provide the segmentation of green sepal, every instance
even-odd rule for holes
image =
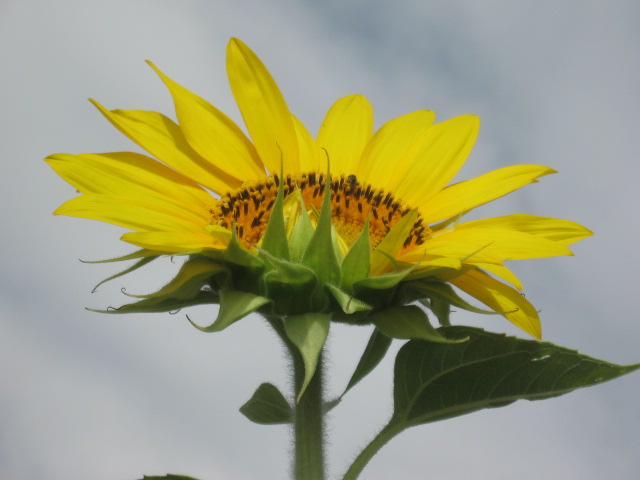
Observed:
[[[150,297],[135,303],[127,304],[117,308],[113,307],[105,310],[86,308],[90,311],[100,313],[118,314],[127,313],[147,313],[174,312],[187,307],[205,304],[214,304],[219,302],[219,297],[217,293],[207,290],[202,290],[193,297],[188,299]]]
[[[317,313],[305,313],[307,314],[293,315],[284,318],[284,326],[286,335],[300,353],[303,360],[305,370],[304,381],[296,400],[298,402],[304,393],[314,374],[317,366],[320,355],[326,341],[328,335],[331,317],[327,314]]]
[[[195,478],[187,476],[171,474],[166,474],[168,475],[160,476],[148,476],[144,475],[142,479],[139,480],[199,480]]]
[[[309,312],[312,308],[312,299],[314,290],[318,282],[315,272],[306,266],[273,257],[265,252],[267,259],[274,268],[264,275],[264,283],[266,290],[266,296],[274,300],[275,314],[280,315],[288,315]]]
[[[550,343],[516,338],[471,327],[443,327],[438,330],[450,338],[470,338],[467,342],[455,345],[437,345],[414,341],[407,342],[398,352],[394,370],[394,414],[388,426],[395,426],[398,433],[403,428],[459,416],[486,408],[505,406],[520,399],[535,400],[559,396],[579,388],[595,385],[640,369],[640,364],[621,366],[602,361]]]
[[[353,286],[355,283],[368,278],[370,271],[370,263],[371,249],[369,229],[369,219],[367,218],[360,234],[356,240],[351,246],[341,263],[341,274],[340,283],[341,287],[347,291],[353,291]]]
[[[392,338],[382,333],[378,328],[374,328],[372,334],[355,370],[344,391],[339,398],[340,399],[354,386],[370,373],[382,360],[386,354],[392,342]]]
[[[386,264],[391,263],[393,270],[397,268],[395,260],[395,255],[401,248],[412,229],[418,216],[418,209],[413,209],[401,218],[389,231],[372,252],[371,263],[371,272],[374,276],[381,271]]]
[[[497,312],[490,310],[486,310],[478,308],[472,305],[459,296],[451,286],[444,282],[438,281],[425,281],[419,282],[413,282],[407,283],[407,287],[411,288],[431,299],[447,303],[453,306],[476,313],[492,315],[508,312]]]
[[[132,266],[124,270],[101,281],[93,288],[92,293],[93,293],[102,285],[107,282],[125,275],[134,271],[149,263],[159,257],[156,256],[148,256],[142,258],[138,261]],[[118,259],[114,259],[111,261],[121,261]]]
[[[440,325],[446,327],[451,326],[450,319],[451,308],[451,304],[447,302],[440,300],[436,298],[426,299],[420,300],[420,303],[430,309],[435,315]]]
[[[218,258],[231,270],[234,289],[249,291],[256,293],[262,293],[260,289],[259,281],[261,273],[265,270],[265,264],[257,255],[250,251],[239,241],[235,232],[235,228],[232,229],[232,236],[226,250],[214,258]]]
[[[237,321],[254,312],[271,301],[267,298],[247,292],[227,289],[219,291],[219,302],[220,306],[217,318],[212,324],[207,327],[202,327],[196,324],[187,317],[190,323],[199,330],[207,333],[221,331]]]
[[[382,333],[392,338],[401,339],[413,339],[439,343],[452,344],[463,342],[468,339],[449,339],[440,334],[430,323],[427,314],[420,308],[414,305],[406,306],[392,306],[380,312],[373,313],[369,318]]]
[[[254,272],[261,272],[264,268],[264,263],[254,254],[250,251],[239,241],[234,227],[233,229],[231,238],[227,247],[222,253],[212,252],[213,258],[220,258],[225,263],[235,267],[243,267]]]
[[[298,205],[298,215],[291,234],[289,245],[290,259],[295,262],[301,262],[303,258],[304,254],[315,231],[305,204],[300,190],[296,190],[296,193]]]
[[[229,271],[225,266],[215,263],[203,257],[191,257],[183,264],[178,273],[169,283],[155,293],[140,295],[135,295],[124,292],[127,296],[138,298],[163,298],[188,299],[193,297],[205,287],[211,284],[214,277],[228,277]],[[217,284],[224,283],[224,280],[217,280]]]
[[[339,304],[345,314],[350,315],[357,312],[368,311],[372,309],[372,307],[356,298],[352,295],[347,293],[335,286],[330,284],[326,286],[327,290],[331,293],[333,297]]]
[[[129,254],[109,259],[93,261],[85,260],[79,260],[83,263],[94,264],[108,263],[132,260],[147,257],[152,257],[157,258],[161,256],[157,251],[150,250],[146,249],[141,249],[136,251]]]
[[[357,281],[353,284],[353,293],[360,299],[376,308],[381,309],[393,304],[397,304],[396,297],[397,287],[402,280],[416,267],[412,266],[400,272],[394,272],[372,277],[365,278]]]
[[[302,263],[308,266],[315,272],[322,284],[338,284],[340,279],[340,266],[333,242],[332,233],[333,226],[331,218],[332,214],[330,199],[331,199],[331,183],[329,174],[327,174],[327,178],[325,182],[325,189],[322,206],[320,211],[316,228],[303,255]]]
[[[290,259],[289,248],[287,238],[283,207],[284,201],[284,180],[282,166],[281,164],[280,177],[276,199],[269,217],[263,237],[261,246],[263,250],[274,256],[288,260]]]
[[[240,407],[239,411],[247,418],[254,423],[266,425],[285,424],[292,423],[293,415],[293,409],[278,388],[270,383],[262,383],[256,390],[251,398],[244,404]]]

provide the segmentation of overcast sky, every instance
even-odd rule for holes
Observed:
[[[145,474],[182,473],[208,480],[283,479],[288,473],[289,429],[254,425],[236,411],[263,380],[287,389],[286,361],[277,340],[257,317],[251,317],[218,334],[200,334],[180,314],[106,316],[84,310],[85,306],[101,308],[127,302],[120,289],[143,294],[163,284],[179,266],[167,260],[90,293],[95,283],[117,271],[120,265],[89,265],[77,261],[107,258],[132,251],[118,239],[123,230],[96,222],[50,215],[75,193],[41,161],[47,154],[136,150],[135,146],[109,125],[86,99],[91,96],[110,108],[158,110],[174,116],[169,95],[144,60],[153,60],[164,72],[240,121],[226,78],[224,57],[227,40],[236,35],[254,49],[272,72],[292,110],[315,132],[333,100],[351,93],[364,93],[374,105],[377,124],[422,107],[435,110],[441,119],[472,112],[482,118],[480,137],[460,179],[515,163],[540,163],[561,172],[478,211],[480,216],[526,213],[572,219],[592,229],[596,235],[574,246],[576,256],[515,264],[528,297],[541,311],[545,339],[618,364],[640,362],[640,322],[637,314],[640,152],[640,4],[636,0],[586,1],[287,1],[283,0],[173,1],[87,1],[3,0],[0,4],[0,144],[4,169],[0,176],[2,213],[0,301],[0,478],[18,480],[135,480]],[[408,479],[636,479],[640,468],[640,375],[634,375],[545,402],[523,402],[409,430],[388,444],[362,474],[363,480]],[[329,432],[330,478],[336,478],[390,415],[392,354],[384,364],[348,395],[331,416]],[[342,327],[331,330],[330,394],[343,388],[365,344],[370,330]],[[454,321],[519,335],[504,319],[455,313]],[[202,307],[189,312],[197,322],[211,321],[216,310]]]

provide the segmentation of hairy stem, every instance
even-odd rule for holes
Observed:
[[[323,361],[320,357],[315,373],[304,394],[295,408],[294,435],[294,476],[295,480],[324,480],[325,463],[324,458],[325,450],[324,439],[323,380]],[[300,391],[304,380],[304,366],[301,355],[296,351],[293,355],[295,395]]]

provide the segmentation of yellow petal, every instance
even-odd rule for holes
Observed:
[[[324,165],[320,165],[320,159],[319,150],[317,144],[302,122],[294,116],[292,114],[292,118],[296,132],[299,151],[300,172],[314,172],[326,170],[326,161]]]
[[[537,165],[516,165],[495,170],[470,180],[457,183],[447,187],[435,195],[425,204],[421,212],[426,223],[433,223],[465,213],[478,206],[496,199],[524,186],[536,181],[536,179],[549,174],[556,173],[556,171],[548,167]]]
[[[523,232],[557,242],[562,245],[569,245],[594,234],[591,231],[576,222],[561,219],[522,214],[516,214],[499,217],[495,217],[462,223],[456,227],[461,230],[480,228],[490,228],[496,230],[500,229]]]
[[[205,231],[201,230],[190,231],[186,230],[178,231],[129,232],[122,236],[121,240],[146,249],[161,252],[167,254],[182,253],[198,253],[209,250],[218,250],[226,248],[226,244],[221,243]]]
[[[565,246],[558,242],[524,232],[497,228],[493,228],[489,225],[481,227],[466,227],[464,223],[445,233],[433,237],[427,242],[430,253],[444,255],[452,245],[462,245],[467,244],[471,250],[469,254],[479,250],[477,254],[471,257],[468,261],[481,261],[482,255],[488,255],[493,256],[501,260],[516,260],[534,258],[542,258],[566,255],[572,255],[571,251]]]
[[[168,89],[174,101],[178,121],[187,141],[198,154],[230,175],[244,181],[259,180],[265,177],[264,168],[253,145],[236,124],[223,113],[206,101],[180,85],[162,73],[153,63],[148,61],[149,65],[154,69]]]
[[[521,291],[524,289],[523,285],[514,273],[503,264],[488,264],[478,263],[472,262],[475,266],[480,268],[499,278],[506,281]]]
[[[157,230],[164,231],[188,229],[208,224],[208,211],[191,210],[167,201],[161,201],[157,199],[147,199],[147,200],[99,194],[86,194],[68,201],[59,207],[54,213],[69,216],[92,219],[110,223],[134,230],[144,231]]]
[[[130,152],[119,152],[100,154],[55,154],[44,159],[60,176],[82,193],[96,193],[145,198],[149,196],[163,197],[177,201],[185,205],[195,205],[205,208],[215,203],[215,199],[189,178],[146,156]]]
[[[395,185],[389,183],[397,170],[404,168],[405,170],[410,167],[404,158],[414,143],[427,129],[431,127],[435,118],[435,113],[427,110],[419,110],[394,119],[384,124],[374,135],[363,153],[356,170],[359,181],[364,184],[370,184],[376,187],[395,192]]]
[[[502,315],[515,325],[531,335],[535,338],[540,339],[542,334],[539,316],[534,306],[516,290],[494,279],[478,270],[471,270],[449,281],[454,285]]]
[[[362,95],[351,95],[337,100],[329,110],[319,130],[317,141],[319,147],[325,149],[329,158],[332,173],[338,175],[349,175],[354,174],[364,149],[372,135],[373,127],[373,109],[368,100]]]
[[[165,116],[157,112],[147,111],[108,110],[95,101],[91,100],[106,118],[119,130],[159,160],[200,184],[217,193],[222,194],[239,187],[243,183],[203,158],[193,150],[186,140],[179,126]]]
[[[442,257],[455,259],[458,263],[462,262],[474,264],[477,263],[483,263],[500,264],[503,260],[494,253],[487,250],[487,244],[478,243],[464,236],[449,237],[448,235],[441,237],[435,237],[426,241],[424,245],[430,254]],[[418,254],[415,248],[398,257],[403,261],[411,261],[414,263],[419,261]]]
[[[232,38],[227,46],[227,71],[232,91],[249,132],[260,157],[270,173],[279,173],[282,161],[285,174],[294,174],[299,172],[298,150],[296,132],[292,118],[283,96],[267,69],[256,55],[240,40]]]
[[[396,194],[408,204],[413,206],[424,205],[450,182],[465,162],[473,146],[479,130],[479,117],[472,115],[464,115],[434,125],[425,132],[412,146],[403,159],[404,166],[399,167],[391,182],[395,187]]]

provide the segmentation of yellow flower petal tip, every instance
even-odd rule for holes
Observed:
[[[54,213],[109,222],[129,230],[121,239],[142,248],[147,256],[183,254],[213,263],[210,288],[213,292],[233,283],[245,293],[229,294],[225,298],[250,296],[261,309],[269,308],[280,314],[300,314],[322,310],[357,322],[403,299],[415,300],[415,295],[398,295],[398,289],[420,287],[429,305],[436,292],[454,305],[473,308],[455,292],[465,292],[536,338],[541,336],[540,320],[534,307],[518,293],[522,283],[504,266],[506,261],[572,254],[567,246],[593,234],[576,222],[521,214],[462,222],[467,213],[557,171],[542,165],[509,165],[471,179],[454,179],[470,154],[480,129],[480,117],[466,114],[435,124],[435,113],[423,109],[395,118],[374,130],[373,109],[367,98],[359,94],[342,97],[330,107],[315,139],[291,112],[271,73],[253,51],[238,38],[229,39],[226,66],[230,85],[249,135],[214,106],[166,76],[152,61],[146,61],[165,84],[175,103],[177,120],[156,112],[107,109],[94,99],[88,99],[112,124],[149,154],[126,153],[47,156],[46,162],[81,194],[58,208]],[[202,285],[198,284],[193,297],[200,301]],[[331,163],[331,176],[327,173],[326,160]]]

